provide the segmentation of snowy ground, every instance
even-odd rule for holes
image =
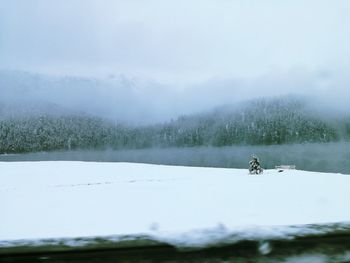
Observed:
[[[167,240],[180,243],[203,243],[226,236],[235,232],[268,235],[279,234],[291,231],[287,226],[325,223],[350,222],[350,175],[287,170],[280,173],[275,170],[266,170],[263,175],[249,175],[247,170],[237,169],[204,168],[124,163],[60,162],[0,162],[0,241],[10,241],[27,239],[32,240],[51,238],[68,238],[81,237],[135,235],[146,234],[162,240]]]

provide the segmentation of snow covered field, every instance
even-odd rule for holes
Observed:
[[[67,238],[100,236],[147,235],[176,244],[205,244],[225,237],[235,233],[243,233],[248,236],[263,235],[277,236],[300,230],[291,226],[310,224],[337,223],[350,223],[350,175],[287,170],[280,173],[276,170],[267,170],[261,175],[249,175],[247,170],[233,169],[189,167],[123,163],[61,162],[0,162],[0,246],[16,240],[35,240],[51,238]]]

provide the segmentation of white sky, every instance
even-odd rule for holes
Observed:
[[[276,75],[285,74],[291,71],[318,72],[330,71],[345,74],[350,68],[350,1],[344,0],[198,0],[191,1],[141,0],[0,0],[0,69],[18,69],[44,73],[92,76],[106,76],[110,74],[122,74],[152,79],[175,86],[206,81],[214,78],[233,79],[252,79],[267,75]]]

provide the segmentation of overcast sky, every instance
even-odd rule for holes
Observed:
[[[197,103],[202,104],[200,109],[229,101],[240,96],[244,99],[253,93],[269,95],[289,93],[313,93],[342,100],[344,104],[348,104],[349,91],[350,49],[350,1],[346,0],[156,0],[0,0],[0,69],[16,69],[47,74],[96,77],[105,77],[122,74],[159,83],[161,87],[178,90],[190,87],[193,97],[186,98],[191,105],[193,98],[197,97]]]
[[[0,67],[58,74],[81,75],[104,75],[121,73],[149,78],[170,83],[176,82],[185,83],[203,81],[214,77],[227,78],[250,78],[268,74],[295,70],[316,71],[350,69],[350,1],[346,0],[204,0],[173,0],[33,0],[0,0]]]

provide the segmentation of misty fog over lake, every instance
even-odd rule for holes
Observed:
[[[350,154],[349,150],[350,146],[350,142],[341,142],[339,143],[307,144],[256,146],[207,147],[175,148],[159,149],[161,148],[132,150],[106,151],[74,151],[44,152],[21,154],[16,154],[0,155],[0,161],[65,161],[69,160],[82,161],[113,162],[130,162],[171,165],[234,168],[238,168],[247,169],[248,175],[248,162],[253,154],[259,155],[262,166],[266,169],[273,169],[278,165],[296,165],[296,169],[312,171],[341,173],[350,174]]]

